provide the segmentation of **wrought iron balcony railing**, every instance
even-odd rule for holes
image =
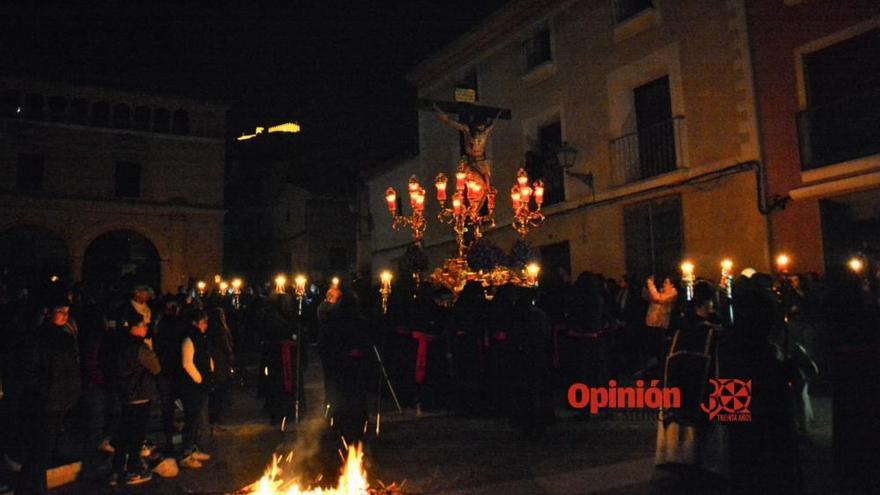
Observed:
[[[684,124],[684,117],[673,117],[672,119],[642,128],[633,133],[615,139],[610,142],[610,150],[612,173],[615,185],[620,185],[648,178],[672,171],[680,167],[683,154],[681,138]]]
[[[809,170],[880,153],[880,89],[873,89],[799,112],[797,118],[801,164],[803,170]]]

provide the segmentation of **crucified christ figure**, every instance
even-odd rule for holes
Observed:
[[[456,131],[460,132],[464,140],[466,160],[462,160],[470,170],[479,175],[485,184],[489,184],[491,173],[491,167],[485,156],[485,147],[489,136],[501,112],[500,110],[494,118],[473,122],[467,125],[452,119],[435,103],[433,106],[437,113],[438,120]]]

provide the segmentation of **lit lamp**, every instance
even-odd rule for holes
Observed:
[[[445,202],[447,197],[446,193],[447,187],[448,179],[446,175],[442,173],[437,175],[435,181],[436,195],[437,199],[441,204]]]
[[[525,267],[528,284],[537,286],[538,282],[538,276],[540,272],[541,267],[536,263],[531,263]]]
[[[333,277],[331,281],[331,286],[333,289],[337,289],[339,288],[340,280],[338,277]]]
[[[725,289],[725,295],[728,301],[729,315],[730,323],[733,323],[734,319],[732,300],[733,278],[733,274],[732,270],[733,266],[733,261],[730,259],[724,259],[721,263],[721,271],[722,283]]]
[[[386,189],[385,197],[387,204],[388,209],[393,217],[396,213],[396,192],[391,186]]]
[[[275,292],[278,294],[284,294],[287,282],[286,276],[282,274],[278,274],[274,279],[275,285]]]
[[[391,285],[392,275],[390,271],[386,270],[380,273],[380,278],[381,284],[380,289],[380,293],[382,300],[382,310],[383,314],[387,314],[388,304],[388,299],[390,295],[391,291]]]
[[[861,274],[864,268],[864,262],[858,257],[853,257],[847,263],[850,270],[857,274]]]
[[[238,278],[234,278],[232,282],[233,296],[233,306],[236,310],[240,308],[240,298],[242,283],[243,285],[242,279]]]
[[[777,272],[781,274],[788,273],[788,268],[791,262],[790,258],[787,254],[783,253],[776,257]]]
[[[455,186],[456,191],[463,191],[465,187],[465,182],[467,175],[464,171],[460,169],[455,173],[456,181],[456,188]]]
[[[50,281],[53,283],[57,283],[60,279],[57,275],[53,275],[50,277]]]
[[[695,280],[694,265],[691,261],[685,261],[680,266],[682,274],[682,281],[685,285],[686,289],[686,297],[688,301],[693,300],[694,294],[694,284]]]
[[[402,216],[397,210],[397,193],[391,186],[386,189],[385,197],[389,213],[392,218],[392,228],[398,229],[403,225],[411,226],[413,241],[419,241],[422,237],[426,228],[426,223],[423,215],[425,204],[425,191],[418,182],[415,176],[411,176],[408,183],[408,190],[412,212],[411,216]]]
[[[307,278],[301,274],[296,276],[294,280],[295,284],[295,294],[297,298],[298,304],[298,315],[302,315],[302,304],[305,292]]]
[[[206,288],[206,283],[203,281],[199,281],[198,280],[197,285],[198,294],[200,298],[204,296]]]
[[[511,195],[513,215],[512,227],[523,237],[533,228],[540,226],[545,217],[540,211],[544,200],[545,187],[542,181],[538,180],[530,186],[528,174],[522,167],[517,173],[516,179],[516,183],[511,190]],[[534,197],[535,203],[535,209],[531,208],[531,198]]]

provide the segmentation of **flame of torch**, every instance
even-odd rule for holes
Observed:
[[[791,261],[790,257],[787,254],[783,253],[776,258],[777,271],[780,273],[787,273],[789,265]]]
[[[275,286],[275,292],[279,294],[285,293],[285,289],[287,282],[287,278],[283,274],[279,274],[274,278]]]
[[[861,273],[864,268],[864,264],[862,260],[857,257],[852,257],[848,262],[848,266],[853,272],[857,274]]]
[[[307,278],[302,274],[296,276],[294,280],[295,284],[295,292],[298,302],[298,314],[301,315],[302,313],[302,302],[304,297]]]
[[[537,279],[540,272],[541,267],[535,263],[530,263],[526,268],[526,272],[528,280],[530,284],[537,285]]]

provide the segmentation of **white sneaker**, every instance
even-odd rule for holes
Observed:
[[[181,466],[192,469],[197,469],[203,467],[202,463],[198,460],[191,454],[183,458],[180,463]]]

